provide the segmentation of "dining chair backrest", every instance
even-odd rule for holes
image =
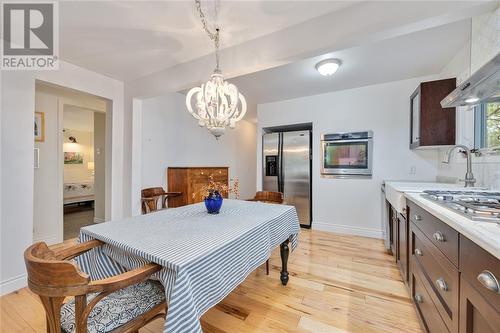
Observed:
[[[31,291],[39,296],[46,313],[47,325],[47,332],[54,333],[61,331],[61,309],[65,298],[75,296],[75,319],[77,323],[77,332],[87,332],[86,324],[91,311],[97,302],[113,292],[145,280],[152,274],[160,270],[161,266],[154,264],[147,264],[139,268],[107,279],[91,281],[90,277],[78,267],[74,261],[69,260],[104,243],[96,239],[88,242],[63,244],[57,247],[50,248],[43,242],[37,242],[25,250],[24,257],[28,275],[28,285]],[[98,293],[91,302],[87,302],[87,294]],[[130,326],[139,327],[141,318],[136,321],[132,322]]]
[[[161,204],[161,208],[165,208],[164,197],[166,193],[162,187],[153,187],[151,188],[146,188],[141,191],[142,197],[142,210],[144,214],[155,211],[159,209],[158,201],[161,199],[162,200]]]
[[[256,201],[281,204],[284,202],[283,193],[279,192],[265,191],[258,191],[253,199],[249,199],[252,201]]]

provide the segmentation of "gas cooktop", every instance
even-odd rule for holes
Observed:
[[[422,196],[435,202],[475,221],[488,222],[495,222],[500,224],[500,192],[463,191],[424,191]]]

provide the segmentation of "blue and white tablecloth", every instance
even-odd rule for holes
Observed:
[[[78,264],[94,280],[109,277],[143,265],[148,262],[155,262],[164,268],[154,276],[164,284],[168,308],[164,332],[181,333],[202,332],[199,318],[210,308],[218,303],[236,287],[254,270],[268,259],[273,249],[286,240],[290,240],[292,251],[296,247],[300,228],[296,211],[293,206],[271,204],[225,199],[219,215],[208,215],[203,203],[165,210],[145,215],[84,227],[80,233],[80,242],[98,238],[106,244],[77,257]]]

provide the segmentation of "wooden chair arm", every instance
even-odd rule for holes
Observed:
[[[107,293],[124,288],[131,285],[135,284],[147,279],[151,275],[161,270],[162,266],[154,263],[148,263],[148,264],[133,270],[114,276],[104,279],[94,281],[90,282],[88,286],[89,290],[88,291],[89,293],[96,292],[105,292]]]
[[[100,246],[104,244],[102,241],[96,240],[92,240],[87,242],[81,243],[72,243],[74,242],[66,243],[61,244],[63,245],[58,244],[48,248],[55,254],[56,259],[61,260],[67,260],[72,259],[77,256],[83,253],[88,251],[93,248]]]

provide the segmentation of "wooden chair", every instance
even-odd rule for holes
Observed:
[[[273,203],[282,204],[284,200],[283,195],[283,193],[279,192],[264,191],[261,191],[257,192],[254,198],[247,200],[250,201],[256,201],[269,203]]]
[[[284,202],[283,193],[279,192],[263,191],[258,191],[255,196],[254,198],[247,200],[250,201],[255,201],[268,203],[272,203],[281,204]],[[266,263],[266,274],[269,275],[270,271],[269,264],[269,260],[267,260]]]
[[[104,243],[96,240],[83,243],[65,244],[49,248],[44,242],[35,243],[25,251],[24,256],[28,274],[28,287],[39,296],[46,311],[47,333],[65,332],[84,333],[95,331],[96,327],[105,328],[105,332],[138,332],[139,328],[158,318],[164,318],[166,314],[166,306],[164,290],[160,283],[147,279],[150,275],[160,270],[161,266],[151,263],[116,276],[100,280],[91,281],[88,275],[81,271],[74,261],[69,260]],[[75,297],[67,303],[63,301],[68,297]]]
[[[167,201],[169,197],[179,196],[183,193],[179,192],[165,192],[162,187],[154,187],[152,188],[146,188],[141,191],[141,202],[142,210],[143,214],[145,214],[158,210],[158,201],[161,200],[161,209],[167,209]]]

